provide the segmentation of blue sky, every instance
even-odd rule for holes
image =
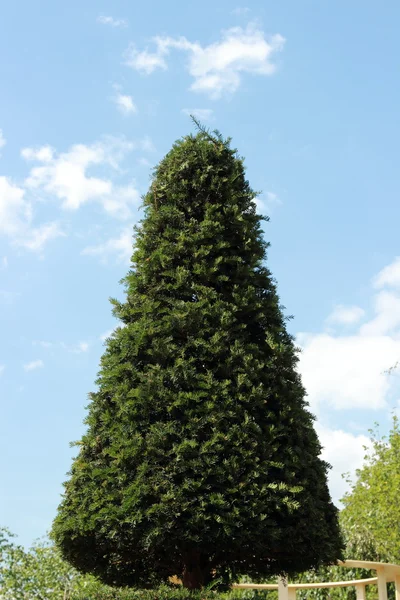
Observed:
[[[93,389],[105,334],[115,326],[107,298],[121,295],[120,281],[129,266],[132,226],[140,217],[140,196],[147,190],[151,169],[177,138],[193,130],[187,113],[196,113],[205,124],[229,135],[245,159],[251,184],[262,191],[258,208],[272,218],[264,230],[271,245],[269,260],[286,312],[295,315],[289,326],[303,350],[299,364],[326,457],[332,463],[331,490],[336,501],[346,490],[340,473],[360,466],[369,428],[378,420],[384,431],[399,400],[398,376],[382,373],[400,359],[400,341],[399,158],[400,122],[397,115],[400,97],[398,25],[400,6],[397,2],[327,0],[248,1],[242,5],[227,1],[194,3],[151,1],[142,4],[119,0],[58,3],[15,0],[2,5],[0,19],[0,523],[12,528],[26,545],[49,530],[73,453],[68,444],[82,435],[87,393]]]

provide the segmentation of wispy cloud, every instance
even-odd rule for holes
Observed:
[[[382,269],[373,280],[373,284],[375,288],[381,288],[385,286],[400,287],[400,257],[396,257],[396,259],[390,264]]]
[[[137,50],[135,45],[131,44],[128,48],[125,54],[125,63],[127,66],[144,74],[149,75],[159,68],[165,70],[168,68],[167,63],[165,59],[165,55],[169,54],[169,45],[166,46],[162,44],[162,38],[155,38],[153,40],[156,44],[156,50],[150,53],[147,49],[142,51]]]
[[[116,93],[113,100],[119,111],[124,115],[129,115],[137,113],[137,108],[133,100],[133,97],[127,94],[122,93],[121,86],[114,86]]]
[[[151,74],[157,69],[167,70],[168,66],[167,60],[172,49],[185,52],[189,55],[188,72],[193,78],[193,84],[189,87],[192,91],[204,93],[215,99],[226,93],[234,93],[241,84],[243,72],[259,75],[272,75],[276,70],[276,66],[272,61],[273,56],[284,48],[285,39],[279,34],[268,36],[255,24],[249,24],[246,28],[236,27],[223,31],[220,40],[207,46],[202,46],[197,42],[191,42],[185,37],[173,38],[159,35],[152,40],[155,46],[153,52],[147,49],[139,50],[132,44],[128,49],[124,58],[128,66],[145,74]]]
[[[1,128],[0,131],[0,151],[6,144],[6,140],[3,134],[3,132]]]
[[[86,353],[89,349],[89,343],[87,342],[80,342],[74,347],[72,347],[70,351],[76,354]]]
[[[365,314],[365,310],[360,307],[356,306],[336,305],[333,310],[331,314],[327,317],[327,323],[332,324],[340,324],[349,325],[357,323],[362,319]]]
[[[147,167],[147,168],[152,166],[152,164],[148,159],[144,157],[140,157],[138,160],[138,164],[143,167]]]
[[[148,153],[152,153],[156,151],[156,149],[153,142],[149,136],[145,136],[141,139],[140,144],[140,149],[145,152]]]
[[[32,217],[32,208],[30,204],[25,198],[25,190],[16,184],[10,179],[4,176],[0,176],[0,233],[10,237],[16,236],[27,227]]]
[[[0,376],[2,375],[5,369],[5,365],[4,364],[0,364]]]
[[[112,256],[118,262],[129,263],[133,250],[132,232],[129,227],[121,232],[120,236],[116,238],[107,239],[103,244],[85,247],[80,254],[98,257],[103,264],[107,263]]]
[[[278,195],[276,193],[269,191],[267,191],[265,195],[265,202],[267,206],[280,205],[282,204],[282,202]]]
[[[0,176],[0,235],[6,236],[16,245],[32,251],[41,251],[46,243],[51,239],[64,235],[58,224],[54,222],[50,222],[37,227],[33,226],[33,209],[32,202],[27,199],[26,190],[21,186],[15,183],[5,176]],[[3,267],[7,264],[3,262]]]
[[[140,195],[134,184],[118,186],[114,184],[112,180],[108,177],[94,175],[89,173],[93,168],[108,167],[115,171],[119,171],[119,165],[126,155],[137,146],[123,138],[107,137],[91,145],[75,144],[66,152],[58,154],[47,145],[40,148],[24,148],[21,154],[26,160],[38,162],[40,166],[34,166],[25,182],[26,189],[48,194],[59,199],[63,209],[73,211],[78,209],[88,202],[98,202],[108,214],[123,219],[131,217],[131,208],[139,203]],[[47,229],[47,233],[54,232],[54,230]]]
[[[276,193],[268,191],[266,193],[256,197],[254,200],[258,211],[262,213],[265,212],[271,212],[276,207],[281,205],[282,201]]]
[[[31,343],[35,346],[39,346],[47,350],[62,349],[74,354],[79,354],[84,353],[88,351],[90,347],[89,343],[85,341],[81,341],[76,344],[68,344],[64,342],[53,342],[45,340],[36,340]]]
[[[117,18],[110,16],[101,15],[97,18],[97,22],[101,24],[110,26],[116,28],[124,28],[128,26],[128,21],[125,19],[121,18]]]
[[[8,260],[7,256],[3,256],[0,262],[0,269],[3,270],[7,269],[8,267]]]
[[[19,246],[34,251],[40,251],[48,241],[61,237],[65,237],[66,235],[61,229],[60,225],[55,222],[49,222],[35,228],[31,228],[26,237],[19,238],[15,243]]]
[[[39,346],[48,349],[54,347],[56,344],[52,342],[39,340],[40,341],[36,341],[32,342],[34,346]]]
[[[214,111],[211,109],[194,108],[194,109],[185,108],[181,110],[183,111],[181,112],[188,116],[194,115],[193,116],[201,121],[210,121],[212,120]]]
[[[39,369],[44,367],[44,362],[40,359],[29,362],[30,363],[24,364],[24,370],[27,371],[31,371]]]

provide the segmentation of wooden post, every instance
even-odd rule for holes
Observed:
[[[400,600],[400,576],[396,576],[395,583],[395,600]]]
[[[378,570],[377,568],[378,588],[378,596],[379,600],[387,600],[387,587],[386,576],[384,568],[379,568]]]
[[[296,600],[296,588],[288,588],[288,600]]]
[[[356,592],[356,600],[366,600],[366,589],[365,585],[361,584],[355,586]],[[400,598],[398,599],[399,600],[400,600]]]
[[[278,582],[278,600],[289,600],[289,590],[287,582],[287,579],[284,577],[279,577]]]

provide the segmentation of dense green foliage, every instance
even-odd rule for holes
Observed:
[[[342,554],[336,509],[331,502],[326,482],[327,465],[319,459],[320,447],[296,367],[297,355],[293,340],[287,332],[274,281],[265,264],[267,244],[262,240],[261,217],[256,214],[253,191],[246,179],[242,160],[222,137],[202,131],[177,142],[156,169],[150,190],[144,198],[145,216],[137,231],[131,270],[125,278],[126,302],[113,301],[115,315],[123,322],[107,342],[95,393],[91,393],[86,433],[80,442],[52,533],[64,557],[82,572],[93,573],[108,584],[149,587],[165,582],[176,573],[187,587],[196,588],[215,580],[226,583],[245,573],[255,581],[281,572],[294,573],[337,560]]]
[[[79,573],[61,557],[58,549],[45,538],[41,541],[35,542],[30,549],[26,550],[16,542],[15,537],[6,528],[0,527],[0,599],[5,600],[188,600],[256,600],[276,600],[276,594],[268,594],[264,592],[232,590],[222,594],[216,592],[213,588],[189,592],[180,586],[162,586],[152,590],[134,590],[127,588],[112,588],[102,584],[90,575],[83,575]]]
[[[123,590],[114,588],[106,587],[90,592],[80,592],[71,596],[71,600],[277,600],[277,592],[271,591],[240,590],[234,591],[234,590],[222,593],[213,589],[189,590],[183,587],[173,587],[164,585],[152,590],[136,590],[127,588]]]
[[[352,483],[351,489],[343,500],[344,508],[341,514],[341,523],[346,541],[347,553],[355,558],[388,562],[400,564],[400,502],[399,498],[400,480],[400,432],[398,419],[394,416],[392,427],[387,438],[379,436],[378,430],[373,434],[368,454],[362,467],[357,473],[356,481]]]
[[[17,544],[12,534],[6,528],[0,528],[0,599],[5,600],[70,600],[75,594],[95,592],[100,589],[99,583],[95,581],[93,577],[81,575],[66,562],[62,558],[59,551],[47,541],[37,542],[29,550],[25,550],[21,545]]]

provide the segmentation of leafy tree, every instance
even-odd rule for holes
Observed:
[[[267,244],[262,237],[262,218],[255,212],[255,193],[245,178],[243,161],[218,132],[211,134],[199,127],[199,132],[177,142],[155,170],[151,187],[144,198],[145,216],[137,230],[131,269],[125,279],[126,302],[112,301],[115,315],[124,324],[107,341],[95,392],[91,394],[86,427],[52,531],[64,557],[82,572],[92,573],[111,585],[152,586],[178,574],[187,588],[199,588],[214,579],[226,582],[246,573],[256,581],[274,574],[298,572],[340,559],[342,547],[336,509],[330,499],[326,478],[328,465],[318,458],[321,450],[296,367],[297,351],[287,329],[273,278],[265,263]]]
[[[371,431],[371,437],[362,468],[357,471],[355,481],[348,480],[351,488],[342,500],[344,507],[340,514],[339,519],[346,545],[345,554],[346,559],[352,559],[400,563],[400,502],[398,496],[400,485],[400,431],[398,419],[394,416],[391,429],[387,437],[380,435],[378,427]],[[304,582],[355,579],[372,576],[371,572],[358,569],[345,569],[338,567],[324,567],[315,572],[307,572],[301,575],[299,580]],[[317,589],[307,592],[308,599],[325,600],[331,598],[335,600],[352,599],[356,597],[354,589],[343,588],[334,590]],[[369,586],[367,590],[367,598],[372,599],[377,598],[376,586]],[[396,597],[391,583],[388,592],[390,598]],[[300,598],[304,594],[297,592]],[[396,365],[389,371],[396,369]]]
[[[341,514],[341,523],[346,541],[348,556],[365,560],[373,560],[400,563],[400,502],[399,498],[400,480],[400,429],[397,417],[393,417],[392,426],[388,437],[381,437],[378,430],[372,431],[371,443],[362,468],[357,471],[356,480],[351,484],[351,489],[343,499],[344,508]]]
[[[14,536],[5,528],[0,528],[0,597],[4,600],[70,600],[74,594],[93,591],[99,589],[99,585],[91,576],[83,576],[63,560],[58,549],[46,541],[38,541],[28,551],[14,541]]]

